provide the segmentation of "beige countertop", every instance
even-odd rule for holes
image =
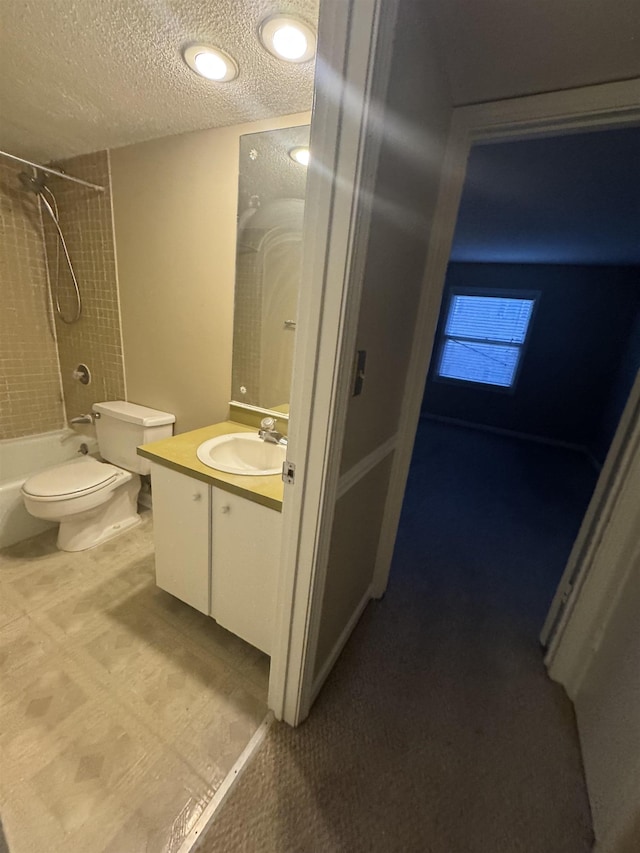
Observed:
[[[278,511],[282,510],[283,492],[284,485],[279,474],[267,476],[234,475],[213,469],[201,463],[196,454],[197,447],[205,441],[218,436],[238,432],[253,432],[257,430],[229,420],[138,447],[137,452],[140,456],[207,483]]]

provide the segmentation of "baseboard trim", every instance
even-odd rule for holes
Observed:
[[[215,819],[217,812],[226,800],[258,750],[275,719],[273,713],[269,711],[243,751],[208,804],[195,824],[178,849],[178,853],[194,853],[198,850],[203,839]]]
[[[341,653],[367,605],[372,598],[372,587],[370,586],[356,608],[339,637],[313,683],[311,698],[311,704],[315,701],[323,685]]]
[[[469,421],[451,417],[429,414],[421,414],[420,419],[491,433],[561,448],[580,453],[587,456],[592,465],[599,471],[603,468],[587,446],[546,437]]]
[[[341,497],[389,455],[395,448],[397,444],[397,434],[395,434],[340,476],[337,491],[337,500]]]

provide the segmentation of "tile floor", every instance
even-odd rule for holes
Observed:
[[[151,513],[146,513],[141,526],[98,548],[73,555],[55,548],[55,530],[0,551],[0,814],[12,853],[162,853],[176,850],[266,714],[268,658],[203,615],[155,587]]]

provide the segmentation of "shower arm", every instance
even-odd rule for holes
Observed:
[[[62,171],[49,167],[38,164],[34,162],[0,150],[0,155],[29,166],[41,171],[101,192],[104,192],[105,188],[103,186],[95,184],[67,174]]]

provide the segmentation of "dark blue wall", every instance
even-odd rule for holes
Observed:
[[[589,446],[593,454],[600,462],[604,461],[637,374],[640,369],[640,310],[638,310],[616,375],[600,422],[596,427]]]
[[[453,262],[640,265],[640,126],[584,132],[560,136],[513,140],[497,143],[473,145],[470,154],[451,256]]]
[[[616,408],[609,401],[617,382],[622,388],[629,384],[619,377],[634,322],[640,310],[640,267],[624,267],[530,264],[496,264],[450,263],[445,285],[512,290],[538,290],[540,295],[514,393],[496,391],[484,386],[466,386],[434,380],[443,315],[442,311],[431,371],[427,380],[422,413],[449,417],[586,446],[598,445],[599,455],[612,436],[611,426],[603,427],[605,412]]]

